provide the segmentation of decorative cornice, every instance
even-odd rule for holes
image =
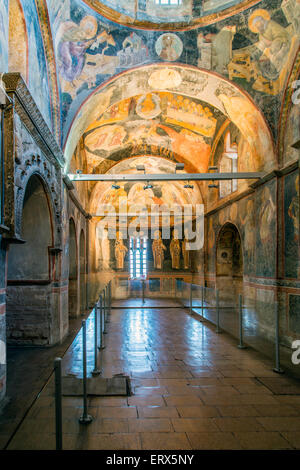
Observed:
[[[64,166],[64,158],[63,153],[46,123],[42,115],[34,101],[25,83],[22,78],[20,73],[9,73],[3,75],[3,80],[5,84],[7,94],[14,99],[14,104],[15,110],[34,139],[49,161],[56,166],[60,168]]]

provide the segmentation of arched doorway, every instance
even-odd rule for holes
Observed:
[[[43,184],[38,176],[34,175],[29,179],[26,189],[23,203],[22,220],[22,237],[24,244],[11,245],[8,254],[7,318],[7,334],[8,342],[16,344],[26,344],[43,345],[52,343],[51,298],[51,275],[49,259],[49,249],[53,244],[53,238],[52,223],[47,196]]]
[[[216,284],[219,291],[219,296],[221,305],[230,307],[237,306],[238,296],[243,290],[243,258],[241,242],[241,238],[236,226],[230,223],[226,223],[221,229],[217,240],[216,251]]]
[[[86,308],[86,264],[85,259],[86,261],[85,252],[85,235],[83,230],[81,230],[80,237],[80,313],[83,315]]]
[[[76,229],[75,224],[72,218],[69,221],[69,286],[68,293],[69,313],[69,317],[77,317],[79,313],[78,310],[79,303],[78,302],[78,263],[77,246]]]

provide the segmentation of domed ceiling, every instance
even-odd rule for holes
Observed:
[[[120,23],[129,26],[146,29],[160,29],[164,28],[173,29],[186,29],[211,24],[219,20],[258,3],[261,0],[102,0],[101,2],[97,0],[84,0],[85,3],[103,16]]]

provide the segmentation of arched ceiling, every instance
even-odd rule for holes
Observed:
[[[25,28],[15,28],[10,48],[16,46],[19,52],[22,43],[27,51],[23,56],[9,55],[14,64],[9,64],[9,69],[20,68],[19,59],[27,59],[24,75],[35,100],[44,117],[55,132],[61,145],[65,146],[72,124],[78,117],[78,111],[84,109],[87,101],[94,98],[100,89],[113,82],[122,74],[131,73],[135,67],[162,66],[169,68],[174,65],[220,75],[227,82],[246,91],[264,115],[270,127],[273,139],[277,139],[277,124],[280,119],[280,106],[289,75],[294,67],[299,49],[299,0],[101,0],[19,0],[11,4],[23,5],[20,14]],[[212,93],[208,92],[207,99],[196,91],[198,83],[191,78],[188,92],[183,85],[178,89],[162,86],[133,88],[127,97],[154,91],[171,91],[207,102],[229,115],[228,106],[217,97],[212,98],[215,88],[211,83]],[[5,8],[0,10],[4,24],[8,24],[6,13],[8,1],[4,0]],[[14,26],[14,9],[10,8],[11,24]],[[68,141],[65,155],[70,159],[70,145]],[[4,27],[4,34],[0,41],[0,48],[7,35]],[[113,96],[115,102],[127,98]],[[77,142],[71,144],[74,150]]]
[[[167,158],[176,162],[184,162],[188,171],[193,172],[206,171],[214,135],[219,127],[226,120],[226,116],[214,107],[198,100],[188,98],[180,94],[168,92],[156,92],[136,96],[121,101],[111,106],[91,124],[83,135],[83,145],[86,156],[88,172],[102,173],[115,163],[125,158],[146,153]]]
[[[156,205],[158,211],[165,207],[172,209],[176,206],[193,205],[202,203],[202,197],[197,184],[193,184],[193,188],[184,188],[185,182],[179,181],[169,182],[161,182],[157,181],[152,183],[153,188],[144,189],[145,184],[137,182],[123,182],[118,184],[119,188],[114,188],[111,183],[97,183],[93,189],[90,200],[90,213],[94,215],[99,214],[99,209],[105,205],[111,205],[118,211],[120,198],[122,198],[128,208],[138,205],[143,206],[150,210],[152,205]],[[107,172],[109,174],[138,174],[137,165],[144,165],[146,174],[170,174],[175,173],[175,163],[159,157],[143,156],[127,159],[118,163]],[[180,173],[185,173],[185,171],[180,171]]]
[[[89,6],[101,15],[111,20],[127,26],[144,29],[164,29],[173,30],[188,29],[208,25],[234,14],[235,14],[260,2],[262,0],[150,0],[146,1],[126,0],[82,0]]]
[[[167,157],[174,161],[184,161],[187,165],[187,171],[193,169],[199,172],[206,172],[215,135],[226,119],[233,123],[247,143],[251,153],[251,167],[249,171],[267,169],[274,165],[275,159],[270,132],[262,115],[249,97],[237,87],[215,74],[192,67],[162,64],[143,67],[122,74],[112,80],[105,86],[99,87],[91,97],[84,103],[73,122],[66,145],[65,152],[68,165],[78,141],[83,137],[84,149],[90,171],[106,172],[113,163],[137,154],[154,154]]]

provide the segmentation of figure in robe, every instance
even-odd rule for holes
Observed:
[[[270,259],[272,256],[272,249],[274,245],[274,234],[271,225],[275,217],[276,212],[276,208],[273,202],[269,187],[265,187],[262,194],[261,199],[261,206],[259,216],[260,223],[260,227],[259,231],[263,249],[265,254],[266,260]]]
[[[288,214],[291,219],[292,219],[294,228],[294,241],[297,242],[299,241],[299,176],[297,176],[295,183],[296,195],[293,197],[288,209]]]
[[[255,61],[262,76],[270,80],[276,80],[287,58],[290,46],[290,37],[288,31],[276,22],[270,19],[270,15],[268,11],[262,9],[258,9],[253,12],[249,19],[249,29],[253,32],[259,34],[259,42],[255,44],[257,50],[253,52],[252,57]]]
[[[120,238],[120,232],[117,232],[117,237],[115,243],[115,248],[116,268],[119,269],[124,269],[124,261],[125,255],[128,250],[126,246],[124,245],[123,240],[124,239]]]
[[[255,221],[254,213],[255,209],[253,200],[249,200],[248,199],[244,218],[240,213],[241,224],[244,226],[244,241],[245,251],[247,254],[248,261],[251,266],[253,266],[255,261],[255,244],[256,240]]]
[[[161,59],[169,61],[174,61],[177,59],[178,55],[174,47],[174,40],[172,36],[164,36],[162,39],[162,47],[160,55]]]
[[[161,233],[159,230],[155,232],[155,238],[153,241],[152,245],[152,249],[154,261],[154,268],[157,269],[161,269],[163,268],[164,254],[165,249],[166,251],[166,246],[164,245],[162,240],[161,237]]]
[[[91,16],[86,16],[79,25],[71,21],[68,21],[61,25],[59,32],[61,36],[60,42],[58,46],[59,60],[60,62],[59,67],[59,71],[62,77],[67,81],[72,82],[81,75],[85,62],[85,55],[88,48],[92,45],[96,38],[98,26],[96,19]]]
[[[105,230],[103,232],[103,237],[101,241],[102,261],[103,264],[102,265],[103,269],[109,269],[110,265],[110,241],[108,238],[108,232],[109,231]]]
[[[189,242],[188,241],[185,237],[184,240],[182,242],[182,251],[183,257],[184,269],[188,270],[189,268],[190,270],[190,254],[188,249],[187,248]]]
[[[180,257],[181,251],[180,242],[178,239],[178,234],[177,230],[174,230],[173,233],[173,238],[171,241],[170,246],[170,250],[172,262],[172,269],[180,269]]]

